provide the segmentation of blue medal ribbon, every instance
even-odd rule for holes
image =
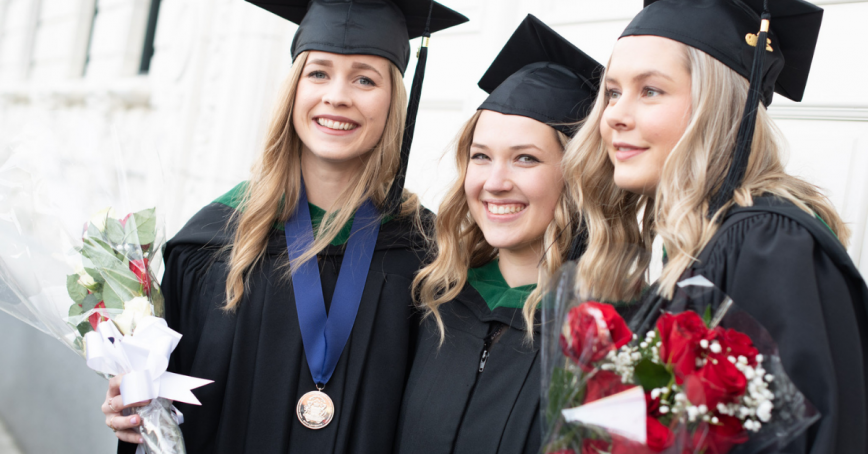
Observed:
[[[314,382],[319,386],[324,386],[331,377],[351,332],[360,304],[380,225],[379,213],[371,201],[367,199],[356,212],[328,314],[326,310],[318,266],[315,257],[296,267],[291,273],[295,300],[304,349]],[[305,187],[302,183],[298,202],[294,212],[285,225],[285,236],[290,260],[294,261],[315,242]]]

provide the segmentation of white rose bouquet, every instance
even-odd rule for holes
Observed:
[[[73,246],[80,256],[71,260],[75,272],[66,276],[66,291],[71,302],[64,320],[71,329],[64,333],[54,333],[85,358],[88,366],[104,376],[126,374],[121,390],[125,405],[150,400],[149,405],[133,409],[143,420],[138,429],[144,440],[142,450],[148,454],[182,454],[186,452],[179,424],[183,422],[183,417],[172,404],[173,399],[195,404],[199,403],[189,390],[211,382],[167,372],[168,361],[181,336],[170,329],[161,318],[163,311],[163,297],[153,271],[159,265],[162,240],[155,209],[151,208],[119,217],[110,209],[101,211],[85,224],[80,246]],[[48,321],[49,326],[55,325],[50,321],[52,305],[36,301],[30,303],[34,318]],[[7,276],[0,276],[4,280],[11,282]]]
[[[68,294],[72,302],[69,308],[67,322],[75,328],[80,337],[75,337],[74,344],[82,343],[86,334],[97,329],[98,323],[112,319],[123,335],[131,335],[137,321],[146,316],[162,316],[163,306],[162,294],[153,274],[155,250],[160,248],[157,236],[156,210],[152,208],[117,218],[111,208],[101,211],[85,224],[81,246],[75,248],[81,255],[81,261],[72,260],[76,272],[67,276],[66,284]]]
[[[143,422],[137,427],[144,441],[138,451],[150,454],[184,454],[185,446],[179,426],[183,416],[172,406],[172,401],[200,404],[190,390],[211,382],[168,372],[169,357],[181,338],[180,334],[170,329],[163,318],[163,296],[157,280],[162,263],[162,249],[165,239],[162,217],[158,209],[130,210],[130,214],[119,216],[110,208],[100,211],[82,226],[81,219],[103,206],[157,206],[156,201],[141,202],[159,192],[147,188],[139,175],[135,193],[127,190],[126,172],[119,166],[120,157],[88,160],[78,172],[70,171],[72,157],[63,155],[63,147],[33,150],[23,146],[3,160],[0,155],[0,240],[0,309],[58,339],[86,360],[88,366],[104,377],[125,374],[121,389],[125,406],[137,402],[150,401],[149,405],[135,409]]]

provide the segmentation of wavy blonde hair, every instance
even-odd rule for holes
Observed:
[[[701,50],[681,44],[685,63],[691,78],[691,110],[686,130],[665,161],[658,186],[653,199],[617,188],[613,179],[614,168],[609,158],[600,133],[600,124],[608,102],[605,86],[601,86],[596,102],[585,124],[568,144],[564,161],[564,172],[571,195],[580,206],[588,229],[589,246],[579,263],[580,283],[606,283],[594,293],[609,301],[629,301],[637,296],[642,287],[624,281],[625,275],[617,272],[620,254],[611,254],[614,245],[634,245],[649,251],[655,234],[661,236],[669,258],[660,276],[658,293],[671,298],[675,284],[719,228],[718,221],[733,205],[752,206],[754,197],[768,193],[790,201],[811,215],[819,215],[846,246],[849,236],[849,230],[829,201],[816,186],[785,172],[781,156],[786,148],[785,140],[763,106],[759,107],[749,163],[742,183],[732,200],[715,213],[712,221],[706,217],[709,199],[721,185],[731,163],[736,138],[748,91],[748,80]]]
[[[439,207],[435,227],[435,242],[432,253],[434,257],[431,263],[419,271],[412,284],[413,293],[419,306],[425,310],[425,316],[434,316],[439,329],[441,345],[445,338],[445,329],[439,309],[441,305],[454,299],[466,284],[468,269],[483,266],[497,257],[497,250],[486,242],[482,231],[473,219],[470,213],[464,188],[464,184],[475,129],[482,111],[480,109],[465,123],[456,140],[455,155],[458,176]],[[537,283],[542,283],[544,277],[552,274],[562,265],[569,252],[572,239],[573,220],[577,212],[566,192],[562,190],[556,206],[554,217],[543,235],[544,254]],[[535,309],[541,298],[541,284],[529,296],[524,304],[523,313],[526,324],[529,328],[533,326]],[[569,139],[564,133],[553,129],[562,147],[566,146]],[[528,337],[532,338],[533,329],[528,329]]]
[[[309,52],[302,52],[296,59],[282,88],[267,133],[264,149],[255,162],[241,205],[231,220],[237,227],[231,249],[226,287],[226,310],[235,310],[245,293],[246,275],[265,254],[269,236],[277,223],[285,223],[297,206],[301,185],[301,142],[292,124],[292,111],[297,89]],[[364,166],[338,198],[333,209],[323,218],[331,221],[321,223],[313,245],[289,267],[306,262],[328,246],[362,203],[369,198],[380,207],[399,166],[399,157],[406,112],[407,96],[400,71],[394,64],[390,64],[391,102],[383,134],[371,152],[363,156]],[[419,220],[420,203],[415,195],[405,191],[400,216],[413,215]]]

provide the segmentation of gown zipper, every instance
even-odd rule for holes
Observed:
[[[493,329],[490,334],[483,339],[484,343],[483,349],[480,360],[477,377],[474,381],[469,391],[467,399],[468,404],[462,413],[458,427],[462,426],[464,418],[469,407],[469,403],[473,400],[473,396],[481,378],[478,374],[483,372],[490,354],[490,350],[491,348],[505,332],[508,325],[497,322],[491,322],[497,324],[488,329],[494,328]],[[459,441],[459,437],[457,434],[453,441],[452,451],[455,451],[455,444]]]
[[[480,360],[478,372],[481,373],[483,372],[490,354],[490,350],[491,346],[495,343],[504,330],[506,326],[505,324],[499,324],[499,326],[490,334],[484,339],[484,345]]]

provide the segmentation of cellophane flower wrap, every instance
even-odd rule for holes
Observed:
[[[555,279],[543,302],[543,416],[545,423],[544,452],[563,454],[656,454],[751,454],[777,452],[819,418],[818,413],[787,377],[774,342],[766,330],[703,276],[689,276],[677,284],[674,299],[648,297],[653,287],[636,303],[608,304],[583,295],[574,263],[568,263]]]
[[[157,279],[162,267],[162,249],[165,239],[163,221],[159,207],[147,201],[151,186],[137,186],[128,182],[120,151],[101,160],[90,160],[87,166],[78,167],[61,152],[62,145],[25,140],[4,157],[0,156],[0,269],[0,309],[54,337],[85,359],[88,366],[107,378],[114,375],[127,374],[121,387],[125,405],[150,399],[148,406],[134,408],[143,419],[139,431],[145,441],[138,452],[158,454],[182,454],[186,452],[179,424],[184,420],[161,389],[173,390],[178,382],[189,387],[177,393],[178,400],[196,400],[188,390],[209,382],[166,372],[169,355],[181,336],[168,328],[163,319],[163,297]],[[155,386],[159,394],[137,391]],[[160,385],[168,380],[175,380],[176,384]]]

